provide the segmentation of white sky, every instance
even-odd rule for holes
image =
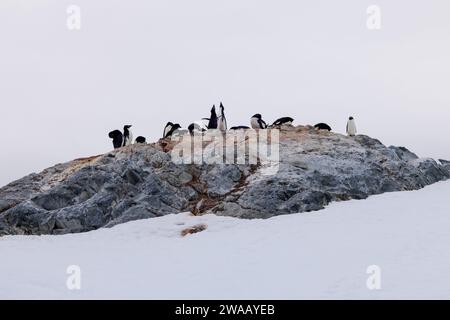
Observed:
[[[404,145],[422,156],[450,158],[450,87],[450,18],[450,2],[443,0],[380,0],[376,1],[354,0],[291,0],[221,0],[88,0],[1,0],[0,5],[0,122],[2,126],[0,168],[0,185],[60,162],[103,153],[113,148],[107,132],[132,123],[134,135],[145,135],[150,142],[159,138],[167,121],[178,122],[185,126],[194,120],[207,116],[212,103],[224,102],[229,125],[248,125],[250,116],[259,111],[268,122],[282,116],[293,116],[298,124],[329,123],[336,132],[344,132],[347,116],[355,116],[359,131],[379,139],[386,144]],[[380,5],[382,12],[382,30],[372,32],[366,28],[366,8],[372,4]],[[71,4],[79,5],[82,11],[81,31],[69,31],[66,26],[66,8]]]

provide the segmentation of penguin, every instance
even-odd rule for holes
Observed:
[[[167,134],[171,129],[173,125],[173,123],[172,122],[168,122],[165,127],[163,133],[163,138],[165,138]]]
[[[272,127],[276,126],[287,125],[291,126],[294,120],[293,118],[289,117],[283,117],[278,119],[270,126]]]
[[[182,127],[178,124],[173,124],[171,128],[166,134],[164,137],[164,138],[168,138],[172,137],[172,136],[175,132],[176,131]]]
[[[330,126],[325,123],[319,123],[314,126],[314,128],[317,130],[326,130],[330,131],[333,129]]]
[[[226,118],[224,112],[224,107],[221,101],[220,106],[220,114],[218,118],[218,129],[222,131],[226,131],[227,129],[227,123]]]
[[[354,118],[351,115],[347,123],[346,130],[348,136],[355,136],[357,132],[356,125]]]
[[[118,149],[118,148],[122,147],[123,139],[123,135],[121,131],[119,130],[116,130],[109,132],[109,134],[108,134],[111,139],[113,139],[113,143],[114,149]]]
[[[218,127],[218,120],[217,115],[215,110],[215,106],[214,104],[211,110],[211,115],[209,119],[208,128],[209,129],[217,129]]]
[[[266,123],[262,118],[261,114],[256,114],[251,117],[251,128],[256,129],[265,129],[267,128],[267,124]]]
[[[197,131],[196,129],[198,128],[196,127],[195,123],[191,123],[188,127],[188,129],[191,135],[194,135],[194,130]]]
[[[231,127],[230,130],[243,130],[250,129],[250,127],[246,126],[233,126],[235,127]]]
[[[200,121],[195,121],[189,125],[188,128],[189,131],[191,135],[194,135],[194,132],[204,132],[208,129],[204,122]]]
[[[133,138],[133,137],[132,133],[130,129],[133,126],[129,125],[125,125],[124,127],[123,142],[123,146],[127,146],[132,144]]]
[[[146,138],[142,136],[138,136],[135,141],[135,143],[140,144],[145,144],[146,142]]]

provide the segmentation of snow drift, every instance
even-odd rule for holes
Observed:
[[[342,299],[449,299],[450,237],[450,181],[435,184],[418,191],[388,193],[367,199],[335,203],[320,212],[287,215],[264,219],[249,220],[211,215],[195,216],[187,213],[131,222],[108,229],[102,229],[86,233],[57,236],[7,236],[0,238],[0,249],[2,260],[0,267],[0,298],[63,299],[134,299]],[[65,271],[73,264],[81,269],[81,290],[69,290],[65,284],[69,276]],[[381,271],[381,290],[369,290],[365,284],[368,278],[367,267],[377,265]],[[206,230],[183,236],[182,231],[199,225],[206,225]]]

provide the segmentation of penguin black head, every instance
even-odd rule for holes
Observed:
[[[355,119],[351,116],[350,115],[349,120],[353,120]]]
[[[180,129],[181,128],[180,124],[176,123],[178,124],[174,124],[172,127],[172,130],[175,131],[176,129]]]
[[[195,124],[193,123],[189,125],[188,128],[189,131],[191,135],[193,135],[195,126]]]
[[[146,142],[146,138],[142,136],[138,136],[135,141],[135,142],[139,144],[140,143],[145,144]]]
[[[173,123],[172,122],[168,122],[166,125],[166,127],[171,126],[173,126]]]
[[[254,118],[261,119],[262,118],[261,114],[256,114],[251,117]]]
[[[119,130],[116,130],[109,132],[109,134],[108,134],[111,139],[113,139],[113,145],[115,149],[122,147],[123,139],[123,135],[121,131]]]
[[[126,125],[125,124],[124,129],[128,129],[132,127],[132,125]]]

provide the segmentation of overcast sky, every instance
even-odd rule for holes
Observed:
[[[269,123],[280,116],[292,116],[298,124],[329,123],[336,132],[344,132],[347,116],[354,115],[360,132],[380,139],[383,143],[406,146],[421,156],[450,159],[450,18],[450,2],[446,0],[413,1],[409,0],[321,0],[270,0],[126,0],[1,0],[0,5],[0,83],[1,133],[0,185],[61,162],[110,151],[112,144],[106,133],[132,123],[134,135],[145,135],[150,142],[159,138],[167,121],[178,122],[185,126],[192,121],[209,115],[210,105],[224,101],[229,125],[249,125],[249,116],[260,112]],[[67,27],[67,7],[72,4],[81,7],[81,30],[70,31]],[[368,6],[373,4],[381,8],[381,30],[369,30],[366,25]]]

